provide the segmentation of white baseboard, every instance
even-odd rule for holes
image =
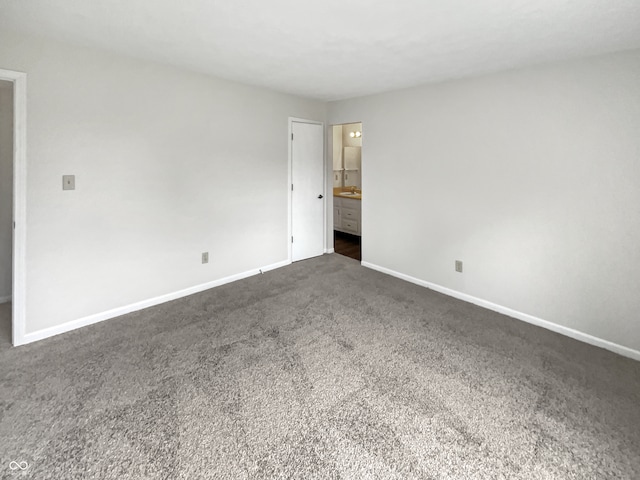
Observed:
[[[16,344],[16,346],[30,343],[93,324],[112,318],[194,294],[219,286],[282,267],[289,265],[290,261],[286,260],[280,262],[247,271],[195,286],[135,303],[67,322],[63,324],[26,334],[23,338],[21,342]]]
[[[335,253],[335,252],[334,248],[328,248],[330,249],[325,249],[325,253],[327,254],[331,254]]]
[[[592,345],[603,348],[626,357],[640,361],[640,351],[611,342],[571,328],[567,327],[521,312],[463,293],[404,274],[395,271],[378,265],[363,261],[361,265],[366,267],[444,294],[497,312],[508,316],[555,332]]]
[[[11,301],[12,300],[12,296],[10,295],[6,296],[0,296],[0,304],[6,303]]]

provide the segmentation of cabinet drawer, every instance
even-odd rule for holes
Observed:
[[[360,219],[360,212],[357,210],[342,207],[342,218],[346,220],[352,220],[359,221]]]
[[[342,228],[344,231],[351,232],[357,234],[358,234],[358,222],[357,220],[353,220],[345,219],[343,215],[342,224]],[[344,214],[344,209],[343,212]]]
[[[358,200],[350,198],[342,197],[341,200],[340,198],[342,207],[352,209],[358,211],[361,209],[361,200]]]

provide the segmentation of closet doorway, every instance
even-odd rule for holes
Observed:
[[[0,69],[0,247],[0,326],[1,330],[0,348],[27,343],[25,336],[26,282],[25,283],[26,247],[26,84],[27,75],[22,72]]]
[[[334,252],[362,261],[362,199],[363,195],[362,186],[362,122],[346,124],[336,125],[331,126],[331,148],[333,168],[333,212]]]
[[[0,348],[10,346],[12,342],[12,317],[11,310],[12,288],[13,219],[13,104],[13,82],[0,78]]]

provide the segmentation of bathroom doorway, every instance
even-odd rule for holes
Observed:
[[[334,252],[362,261],[362,154],[362,122],[332,125],[330,138],[333,169],[333,230]]]

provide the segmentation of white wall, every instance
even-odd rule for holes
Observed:
[[[0,80],[0,301],[8,300],[12,293],[12,237],[13,173],[13,83]]]
[[[343,155],[342,146],[342,125],[330,127],[332,135],[327,137],[330,144],[326,151],[332,152],[331,164],[333,165],[333,188],[342,186],[343,180],[343,170],[342,153]]]
[[[30,38],[4,31],[0,33],[0,67],[28,73],[27,286],[27,334],[116,308],[275,263],[287,260],[288,116],[325,121],[325,104],[93,50]],[[76,174],[76,191],[62,191],[61,175]],[[210,264],[201,265],[201,255],[205,251],[210,252]]]
[[[366,136],[362,152],[367,166],[363,173],[363,261],[380,266],[640,351],[640,139],[640,50],[617,54],[331,103],[328,112],[329,125],[361,119]],[[464,274],[454,272],[455,259],[464,260]]]

